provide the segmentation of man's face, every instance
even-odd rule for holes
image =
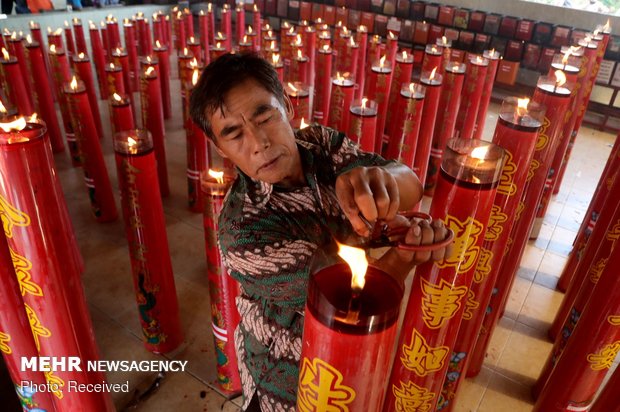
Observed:
[[[276,97],[261,86],[253,79],[249,79],[232,88],[224,97],[223,115],[219,109],[209,118],[215,138],[214,142],[219,153],[230,160],[251,178],[268,183],[286,186],[298,185],[304,182],[303,173],[298,150],[286,110]]]

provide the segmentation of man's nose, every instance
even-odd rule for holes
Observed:
[[[270,147],[270,140],[269,136],[253,124],[248,122],[248,133],[253,140],[253,144],[254,152],[258,153]]]

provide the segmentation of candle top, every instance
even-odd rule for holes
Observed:
[[[309,89],[307,85],[300,82],[293,82],[295,83],[288,82],[285,86],[286,91],[289,97],[309,97]]]
[[[45,136],[46,130],[46,126],[34,115],[28,118],[21,116],[8,116],[0,120],[0,145],[9,145],[21,143],[27,143],[41,139]]]
[[[507,126],[514,129],[530,132],[535,131],[541,126],[544,117],[545,109],[542,105],[527,98],[518,98],[511,96],[503,100],[499,115],[500,121]],[[563,84],[559,83],[560,87]]]
[[[478,55],[474,56],[472,56],[468,59],[469,63],[478,66],[485,67],[489,65],[489,60],[485,58]]]
[[[543,84],[538,84],[537,87],[538,88],[544,92],[556,95],[565,96],[570,96],[571,92],[571,91],[568,87],[562,86],[556,86],[553,84],[549,84],[545,83]]]
[[[441,173],[453,180],[455,184],[473,189],[491,188],[498,183],[501,176],[505,154],[505,150],[496,144],[476,139],[467,139],[453,138],[448,140],[441,166]]]
[[[135,129],[133,130],[128,130],[115,133],[113,137],[113,143],[114,151],[119,154],[132,156],[133,155],[143,155],[153,150],[153,142],[151,134],[147,129]]]
[[[344,87],[350,87],[354,86],[354,81],[348,78],[340,76],[337,75],[333,80],[332,79],[333,84]]]
[[[598,46],[599,42],[589,37],[586,37],[586,38],[579,40],[578,44],[582,47],[590,49],[596,49]]]
[[[380,73],[384,73],[386,74],[391,73],[392,69],[390,63],[386,60],[386,56],[384,55],[377,61],[373,63],[372,67],[372,71],[375,72]]]
[[[399,63],[408,64],[412,64],[413,62],[413,55],[412,53],[408,53],[405,51],[401,52],[403,53],[397,53],[396,56],[396,61]]]
[[[438,55],[438,56],[443,54],[443,47],[441,46],[428,44],[425,48],[425,53],[428,54],[434,55]]]
[[[200,173],[200,180],[202,191],[207,194],[213,196],[224,196],[235,179],[235,175],[234,171],[226,170],[228,171],[209,169]]]
[[[350,110],[351,113],[361,117],[369,117],[376,116],[378,112],[378,107],[377,102],[364,98],[360,100],[354,100],[351,105]]]
[[[551,65],[553,69],[556,69],[565,71],[569,73],[577,73],[581,70],[577,67],[573,65],[568,64],[564,64],[560,62],[555,62]]]
[[[414,99],[419,100],[424,99],[425,95],[425,87],[419,84],[414,83],[410,83],[407,85],[403,85],[400,91],[401,96],[410,99]]]
[[[494,49],[490,49],[492,50],[485,50],[483,53],[483,57],[487,59],[494,60],[499,60],[500,56],[500,53]]]
[[[465,68],[466,68],[465,64],[456,62],[446,62],[445,64],[445,68],[446,72],[449,72],[455,74],[464,74],[465,72]]]

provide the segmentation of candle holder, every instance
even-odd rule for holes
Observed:
[[[79,356],[82,365],[99,359],[92,326],[81,282],[83,264],[54,163],[50,145],[45,138],[45,127],[43,123],[27,122],[22,118],[12,126],[5,123],[0,124],[0,197],[5,209],[9,212],[4,219],[4,228],[14,267],[19,269],[19,279],[28,279],[22,297],[38,356],[72,357]],[[68,390],[68,382],[74,381],[84,384],[97,384],[104,380],[103,374],[85,369],[79,370],[59,370],[46,372],[46,380],[57,384],[50,390],[54,395],[54,403],[58,410],[77,410],[85,408],[90,411],[112,412],[114,408],[109,394],[100,392],[80,392]]]
[[[222,171],[210,174],[206,169],[201,173],[200,180],[204,206],[204,220],[207,266],[207,274],[210,287],[209,291],[212,304],[212,325],[217,365],[218,385],[227,395],[232,396],[241,392],[241,384],[234,341],[234,332],[240,321],[240,316],[236,307],[235,299],[240,293],[239,284],[228,273],[217,245],[218,219],[222,210],[225,196],[234,179],[229,171]]]
[[[475,124],[483,93],[489,62],[486,58],[471,55],[467,63],[466,70],[466,77],[462,92],[461,103],[458,110],[455,126],[455,135],[462,138],[473,138]]]
[[[115,133],[113,140],[125,227],[131,261],[131,266],[145,348],[155,353],[168,353],[176,349],[183,341],[179,317],[179,311],[165,225],[165,220],[158,182],[156,161],[151,134],[146,130],[132,130]]]
[[[425,87],[420,84],[412,83],[402,84],[395,117],[386,152],[386,158],[398,160],[405,165],[411,168],[413,167],[417,145],[425,93]]]
[[[442,87],[443,76],[437,73],[437,66],[429,72],[423,72],[421,76],[420,83],[425,86],[425,104],[424,102],[418,141],[412,170],[417,174],[423,187],[424,187],[426,178],[431,150],[432,140]]]
[[[285,90],[292,103],[294,111],[294,117],[290,122],[292,127],[296,129],[300,127],[302,119],[310,119],[310,91],[308,86],[300,82],[288,82],[285,86]]]
[[[352,279],[351,268],[345,264],[337,264],[322,269],[310,277],[305,315],[297,404],[298,410],[320,410],[322,404],[337,404],[345,410],[359,410],[380,411],[385,393],[385,382],[388,376],[400,305],[404,292],[401,284],[379,268],[370,266],[365,275],[365,285],[360,292],[354,292],[351,283]]]
[[[340,72],[331,82],[331,86],[329,116],[327,123],[327,126],[336,130],[343,131],[349,130],[348,129],[350,118],[349,110],[354,97],[355,87],[354,89],[355,84],[352,79],[340,76]]]
[[[430,210],[430,215],[443,220],[446,226],[454,232],[454,243],[451,254],[440,261],[424,263],[417,268],[397,348],[395,363],[392,369],[384,411],[399,411],[413,398],[419,402],[419,410],[435,410],[439,400],[446,372],[451,362],[450,354],[455,342],[461,318],[475,306],[469,296],[469,290],[480,254],[485,232],[491,213],[491,207],[498,187],[504,159],[504,150],[495,144],[471,139],[449,139],[441,166],[441,171]],[[433,354],[432,358],[423,355]]]
[[[481,100],[475,122],[473,138],[481,140],[487,115],[489,105],[500,59],[500,53],[493,49],[483,51],[483,56],[489,63],[484,82]]]
[[[350,108],[350,123],[347,136],[352,140],[360,145],[361,149],[368,152],[373,152],[375,147],[377,115],[378,111],[378,104],[374,101],[364,98],[362,99],[353,101]]]

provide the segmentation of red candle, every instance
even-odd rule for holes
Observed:
[[[461,99],[461,94],[464,81],[465,65],[461,63],[451,62],[446,64],[444,72],[444,79],[440,97],[437,115],[435,124],[439,127],[434,128],[431,152],[425,183],[425,195],[432,196],[437,181],[443,150],[448,139],[453,135],[456,118]]]
[[[343,132],[349,130],[350,118],[349,110],[354,97],[354,83],[351,79],[342,77],[339,72],[337,75],[331,82],[331,91],[329,99],[329,114],[327,124],[327,126]]]
[[[110,113],[112,122],[112,129],[113,133],[117,133],[123,131],[135,129],[136,125],[134,119],[133,111],[128,98],[115,93],[110,98],[111,109]]]
[[[194,27],[193,24],[193,15],[190,9],[186,7],[183,11],[183,16],[184,14],[186,32],[188,37],[195,37]]]
[[[284,66],[282,62],[281,63],[280,55],[277,53],[273,53],[271,56],[271,63],[274,68],[275,69],[277,74],[280,81],[280,82],[284,83]]]
[[[499,66],[500,54],[493,49],[491,50],[485,50],[483,56],[489,63],[486,74],[483,87],[482,96],[475,122],[473,139],[481,139],[486,119],[496,75],[498,66]]]
[[[248,26],[244,36],[244,39],[251,44],[251,51],[256,53],[260,53],[261,49],[260,48],[260,37],[259,37],[257,32],[251,27],[253,26]]]
[[[166,15],[164,19],[164,28],[165,26],[164,33],[166,38],[165,39],[165,45],[170,49],[172,46],[172,27],[171,20],[169,15]]]
[[[32,83],[40,85],[35,90],[38,101],[41,118],[45,121],[50,139],[53,152],[58,153],[64,151],[64,146],[52,94],[52,90],[48,81],[48,74],[46,70],[42,50],[39,43],[31,41],[26,44],[28,58],[31,70]]]
[[[356,36],[356,40],[359,45],[359,51],[358,64],[356,69],[355,76],[357,87],[355,97],[357,99],[361,99],[363,94],[364,86],[365,82],[366,58],[368,42],[368,31],[365,25],[360,25],[357,29]]]
[[[389,383],[384,411],[398,411],[410,403],[412,397],[417,400],[418,410],[435,411],[439,399],[446,371],[451,363],[451,350],[455,342],[461,318],[470,310],[469,290],[480,254],[485,232],[491,213],[491,209],[502,169],[504,154],[503,149],[491,143],[477,140],[450,139],[447,144],[435,195],[429,212],[434,218],[443,220],[447,228],[454,232],[454,242],[451,254],[441,261],[424,263],[417,268],[397,348],[395,361]]]
[[[300,128],[302,121],[309,120],[311,115],[310,110],[310,95],[308,86],[300,82],[288,82],[285,86],[285,90],[292,103],[294,111],[294,116],[290,122],[293,128]]]
[[[437,73],[437,68],[433,68],[432,72],[423,72],[420,80],[421,84],[425,86],[425,101],[423,107],[420,129],[416,148],[414,161],[412,169],[417,175],[420,180],[424,188],[426,178],[431,150],[433,136],[441,92],[443,76]]]
[[[324,268],[310,277],[305,316],[297,404],[298,410],[325,410],[326,405],[338,405],[343,410],[362,411],[380,411],[385,393],[385,382],[389,374],[391,351],[396,335],[398,315],[404,291],[395,279],[378,268],[370,267],[363,274],[362,288],[354,284],[356,276],[347,265],[339,264]],[[340,247],[360,251],[360,258],[364,258],[364,250],[342,246]]]
[[[155,43],[154,51],[159,63],[159,70],[161,74],[160,79],[163,106],[164,118],[168,119],[172,117],[171,108],[170,85],[170,64],[168,48],[157,40]]]
[[[289,71],[288,81],[293,82],[300,82],[306,84],[308,83],[309,62],[309,58],[303,54],[303,53],[300,47],[296,52],[296,56],[292,57],[290,66]]]
[[[579,81],[579,74],[582,63],[584,52],[581,47],[572,47],[568,48],[562,47],[562,53],[555,53],[548,75],[552,76],[556,70],[562,70],[567,78],[567,82],[575,84]]]
[[[256,30],[256,39],[255,37],[256,42],[255,47],[256,47],[255,51],[258,52],[260,51],[262,46],[261,41],[262,35],[261,37],[260,32],[262,25],[262,20],[259,8],[258,8],[257,4],[253,4],[253,8],[252,15],[253,23],[252,27]]]
[[[208,162],[207,145],[208,141],[206,136],[202,129],[198,126],[190,119],[186,128],[187,173],[188,193],[188,204],[189,208],[192,212],[201,213],[204,211],[204,199],[201,190],[200,176],[208,167]]]
[[[254,48],[254,46],[251,40],[249,40],[247,35],[244,35],[240,42],[238,44],[238,49],[239,53],[246,53],[253,52]]]
[[[67,50],[68,56],[69,58],[76,54],[76,49],[72,30],[68,22],[65,19],[64,24],[65,28],[64,29],[66,45],[67,45]]]
[[[88,50],[86,44],[83,28],[81,20],[77,18],[73,18],[72,22],[73,24],[73,30],[75,34],[76,53],[83,53],[88,54]]]
[[[221,41],[217,41],[215,44],[210,46],[210,60],[213,61],[217,59],[219,57],[229,52],[227,50]]]
[[[149,46],[150,41],[147,30],[148,24],[148,20],[144,16],[143,12],[139,12],[136,16],[135,21],[137,32],[138,53],[140,56],[144,56],[148,55],[151,50]]]
[[[468,312],[461,323],[452,353],[454,361],[449,366],[443,388],[439,407],[448,411],[453,410],[460,386],[464,379],[475,343],[494,289],[495,280],[498,274],[502,257],[507,249],[510,236],[510,229],[513,225],[519,204],[525,189],[528,173],[539,131],[542,125],[545,108],[536,103],[530,103],[528,99],[517,99],[509,96],[502,104],[492,142],[505,150],[504,165],[491,210],[491,214],[480,252],[480,258],[474,272],[473,281],[468,292],[468,301],[477,303]]]
[[[404,50],[400,54],[396,55],[395,60],[394,73],[392,81],[393,85],[390,89],[389,100],[388,107],[395,107],[400,95],[402,87],[408,86],[411,81],[411,77],[413,68],[413,55]],[[389,110],[388,109],[386,121],[386,131],[389,138],[396,137],[397,131],[402,125],[397,125],[396,119],[398,120],[393,111]]]
[[[46,385],[45,374],[41,371],[34,371],[21,367],[21,358],[39,357],[22,298],[18,281],[14,268],[12,264],[5,264],[0,267],[0,329],[1,351],[10,376],[18,396],[22,394],[31,394],[30,402],[41,410],[55,410],[52,393],[32,390],[32,385]],[[12,257],[5,235],[0,235],[0,255],[3,262],[12,262]]]
[[[205,237],[207,264],[207,274],[210,287],[209,291],[212,304],[212,327],[217,356],[217,364],[218,386],[227,394],[235,394],[241,392],[241,385],[234,341],[234,332],[240,321],[240,316],[236,307],[235,299],[240,293],[238,282],[232,278],[227,271],[217,245],[218,220],[223,206],[225,195],[233,180],[222,171],[208,170],[201,175],[202,191],[205,206],[203,223],[205,230]]]
[[[603,412],[612,411],[614,407],[620,404],[620,398],[617,389],[620,385],[620,369],[617,368],[613,373],[603,389],[599,394],[589,412]]]
[[[108,55],[110,55],[113,49],[119,47],[123,47],[120,38],[120,33],[118,25],[118,20],[110,15],[106,19],[106,27],[108,42]]]
[[[305,26],[302,32],[304,48],[304,53],[309,59],[308,80],[311,86],[315,88],[316,66],[316,50],[317,38],[316,29],[311,26]]]
[[[343,27],[342,31],[335,37],[334,42],[334,54],[336,58],[337,63],[336,70],[342,72],[355,73],[350,70],[352,62],[352,56],[349,56],[353,50],[351,46],[355,44],[352,34],[346,27]],[[350,44],[352,40],[353,44]]]
[[[20,31],[19,35],[15,32],[13,32],[8,42],[10,54],[16,57],[18,65],[22,75],[26,87],[31,88],[34,86],[29,83],[29,76],[27,64],[25,57],[23,42],[23,38]]]
[[[317,61],[315,88],[313,119],[320,124],[326,126],[328,119],[328,113],[330,105],[331,89],[331,74],[333,58],[332,50],[329,46],[325,46],[319,50]]]
[[[546,385],[534,407],[535,412],[582,410],[588,410],[606,374],[611,367],[618,351],[620,339],[620,317],[620,286],[618,282],[617,269],[620,264],[620,249],[615,248],[602,272],[592,295],[573,332],[561,357],[558,361]]]
[[[157,165],[159,185],[162,197],[166,197],[170,194],[168,179],[166,157],[164,140],[165,136],[165,129],[161,93],[161,88],[156,70],[151,66],[141,73],[141,92],[142,124],[147,126],[146,127],[153,137],[153,144]]]
[[[183,335],[180,324],[179,311],[165,225],[165,221],[157,174],[157,168],[152,139],[149,132],[145,130],[132,130],[114,134],[114,146],[126,235],[128,240],[132,272],[145,348],[156,353],[168,353],[177,348],[183,341]]]
[[[94,23],[89,23],[89,31],[91,43],[91,48],[93,55],[93,59],[95,66],[95,71],[97,75],[100,95],[101,99],[108,99],[108,88],[106,84],[105,61],[104,49],[102,45],[99,31]]]
[[[176,16],[174,21],[176,30],[176,41],[175,45],[177,53],[183,50],[186,46],[186,41],[187,37],[185,25],[185,20],[181,11],[179,11]]]
[[[329,30],[329,28],[327,28],[327,29],[320,32],[318,36],[319,42],[319,47],[323,47],[323,46],[327,45],[331,47],[331,34]]]
[[[44,58],[45,66],[48,77],[50,83],[52,82],[51,77],[51,71],[50,67],[49,58],[47,54],[47,50],[44,45],[41,29],[39,24],[33,21],[30,21],[30,27],[33,40],[39,44]],[[55,98],[54,94],[51,95]],[[0,40],[2,37],[0,34]],[[1,47],[5,47],[3,44]]]
[[[125,40],[125,49],[127,50],[129,71],[129,78],[132,92],[138,90],[138,54],[136,46],[136,35],[135,26],[127,19],[125,19],[123,25]]]
[[[462,97],[457,116],[454,133],[462,138],[473,138],[475,123],[480,105],[489,64],[488,59],[471,55],[467,63],[466,70],[465,83],[463,87]]]
[[[443,67],[443,47],[432,44],[434,45],[430,45],[426,45],[424,55],[422,66],[422,70],[430,72],[433,68],[437,67],[441,71]]]
[[[72,118],[72,123],[81,158],[82,168],[91,206],[91,211],[99,223],[115,221],[118,217],[113,193],[98,136],[93,115],[84,83],[73,77],[72,82],[65,85],[64,92],[67,96],[68,104]]]
[[[394,124],[396,125],[392,130],[386,152],[386,158],[398,160],[405,165],[412,168],[414,161],[418,138],[421,120],[425,89],[421,84],[410,83],[403,86],[400,91],[400,95],[398,100]]]
[[[211,45],[214,41],[215,35],[215,14],[213,10],[212,3],[208,3],[207,6],[207,12],[208,32],[208,36],[209,34],[208,40]]]
[[[232,50],[232,38],[231,17],[231,13],[229,4],[223,4],[220,17],[220,29],[225,37],[225,46],[227,50]]]
[[[285,21],[281,26],[280,32],[281,52],[285,65],[287,65],[287,61],[290,59],[291,53],[291,46],[294,42],[297,35],[295,31],[295,28]]]
[[[386,48],[388,57],[391,67],[395,67],[395,59],[397,54],[398,48],[398,40],[396,36],[392,31],[388,31],[388,34],[386,38]]]
[[[570,97],[570,93],[566,87],[557,86],[555,80],[544,77],[540,79],[532,101],[546,108],[545,117],[535,145],[534,154],[527,176],[525,193],[518,208],[513,226],[510,232],[510,248],[501,261],[495,284],[500,294],[499,298],[506,299],[517,270],[529,235],[536,210],[549,169],[552,157],[557,147]],[[504,303],[492,296],[489,304],[493,309],[491,316],[485,316],[467,372],[467,376],[473,376],[480,373],[490,338]]]
[[[109,48],[109,44],[106,25],[105,26],[105,22],[102,21],[100,24],[101,28],[101,36],[103,45],[104,55],[107,62],[107,58],[111,55]]]
[[[34,109],[27,86],[26,79],[23,77],[16,57],[8,54],[7,50],[2,48],[3,58],[1,61],[3,74],[7,82],[9,94],[9,98],[17,107],[20,114],[23,115],[28,116],[34,113]]]
[[[156,12],[152,16],[153,33],[153,37],[155,41],[160,41],[160,44],[163,43],[165,44],[165,39],[166,37],[164,23],[163,19]]]
[[[446,36],[443,36],[440,38],[435,39],[435,44],[440,47],[441,47],[443,54],[442,65],[439,67],[444,67],[445,69],[445,63],[452,61],[451,57],[452,53],[451,46],[452,48],[452,41],[447,39]]]
[[[62,29],[58,29],[54,32],[53,33],[49,27],[48,28],[48,46],[51,48],[52,45],[55,45],[57,49],[61,49],[60,48],[64,49],[64,46],[62,38]]]
[[[236,18],[235,25],[236,33],[236,37],[237,43],[240,43],[243,38],[245,34],[245,11],[243,5],[238,5],[235,9]]]
[[[209,22],[208,17],[204,10],[200,10],[199,15],[199,26],[200,42],[202,46],[202,53],[205,57],[205,64],[210,64],[209,46],[210,42],[209,37]]]
[[[388,106],[388,99],[390,91],[392,76],[392,68],[386,61],[385,55],[379,60],[372,64],[370,75],[367,82],[367,95],[370,100],[376,101],[378,106],[377,121],[377,128],[375,134],[375,139],[373,151],[378,154],[382,154],[384,138],[383,138]]]
[[[128,95],[133,105],[133,100],[131,90],[132,90],[130,76],[130,66],[129,61],[128,54],[123,48],[117,47],[112,52],[112,60],[115,65],[116,66],[121,68],[122,77],[122,81],[124,86],[124,90]]]
[[[191,53],[194,58],[196,58],[198,64],[202,64],[203,60],[202,55],[202,47],[199,41],[192,36],[187,40],[187,46]]]
[[[96,95],[94,81],[92,74],[92,70],[89,58],[84,53],[80,52],[79,54],[73,56],[72,60],[74,68],[80,78],[84,83],[89,101],[90,107],[96,127],[97,135],[100,139],[103,138],[103,132],[98,102]]]
[[[352,140],[358,143],[363,151],[374,152],[378,107],[376,102],[363,98],[364,99],[352,101],[350,108],[350,118],[347,136]]]
[[[110,394],[102,392],[85,392],[69,390],[69,382],[74,381],[83,384],[98,384],[105,379],[102,373],[88,370],[85,366],[88,361],[95,361],[99,359],[92,326],[80,278],[83,270],[83,265],[55,167],[50,145],[44,137],[46,129],[41,123],[26,123],[22,117],[19,127],[2,124],[0,135],[0,196],[6,210],[11,211],[4,218],[4,226],[14,265],[20,271],[18,278],[28,280],[22,297],[38,356],[80,357],[81,370],[66,370],[56,369],[47,373],[47,380],[57,385],[50,387],[57,410],[114,411]]]

